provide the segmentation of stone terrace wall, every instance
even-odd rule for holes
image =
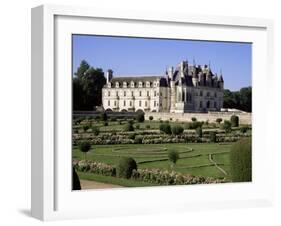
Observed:
[[[199,113],[173,113],[153,112],[146,112],[145,115],[145,119],[148,120],[149,116],[153,116],[154,121],[155,120],[170,120],[171,117],[174,121],[178,120],[179,121],[186,122],[191,121],[191,118],[194,117],[199,121],[205,121],[209,120],[209,122],[215,122],[217,118],[222,118],[222,120],[230,120],[231,115],[238,115],[240,124],[252,124],[251,115],[253,114],[249,113],[244,113],[224,112],[219,112]]]

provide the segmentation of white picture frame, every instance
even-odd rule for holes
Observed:
[[[207,16],[183,14],[123,11],[112,9],[97,9],[66,6],[44,5],[32,9],[32,187],[32,195],[31,210],[32,216],[42,220],[47,220],[140,214],[164,212],[174,212],[199,209],[259,206],[271,205],[273,201],[273,179],[268,176],[273,166],[273,151],[269,148],[267,128],[269,97],[272,92],[273,81],[272,77],[273,47],[273,24],[272,20],[246,18]],[[56,76],[63,74],[71,73],[71,51],[70,47],[71,41],[70,33],[93,33],[93,31],[106,35],[120,35],[148,37],[182,38],[200,40],[253,42],[253,182],[229,184],[140,188],[81,191],[71,191],[71,144],[69,135],[71,130],[71,103],[69,93],[71,89],[69,85],[72,76]]]

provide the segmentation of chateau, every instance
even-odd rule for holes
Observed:
[[[113,77],[113,70],[108,70],[106,77],[107,81],[102,90],[102,101],[104,110],[119,111],[136,111],[140,110],[146,112],[169,112],[174,113],[197,112],[220,111],[223,105],[223,95],[224,81],[222,75],[213,74],[209,66],[206,65],[202,66],[194,64],[195,65],[189,65],[187,61],[183,61],[174,68],[172,67],[168,68],[163,76],[149,76]]]

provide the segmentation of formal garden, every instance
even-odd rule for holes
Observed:
[[[239,117],[234,115],[227,122],[219,118],[215,122],[199,121],[194,117],[190,122],[180,122],[172,119],[165,121],[151,117],[147,121],[141,112],[132,117],[117,117],[103,112],[93,116],[73,116],[73,166],[80,179],[119,185],[126,187],[132,187],[162,185],[198,184],[221,183],[240,181],[251,181],[251,125],[239,125]]]

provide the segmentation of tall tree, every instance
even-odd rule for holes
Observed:
[[[93,106],[100,106],[102,103],[102,88],[106,82],[102,69],[98,68],[91,67],[85,60],[82,60],[73,79],[73,110],[93,110]]]

